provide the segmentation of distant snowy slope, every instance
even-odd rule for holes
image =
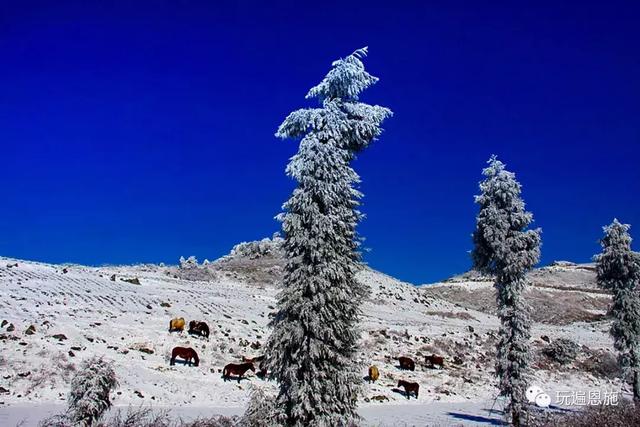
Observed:
[[[537,322],[562,325],[582,321],[594,321],[603,320],[611,300],[608,293],[598,288],[596,282],[595,266],[591,264],[577,264],[564,261],[534,270],[528,275],[531,284],[526,293],[528,303],[532,307],[531,316]],[[460,306],[492,314],[496,312],[495,292],[491,278],[481,276],[472,271],[452,278],[440,283],[423,285],[419,288],[427,295],[443,299]]]

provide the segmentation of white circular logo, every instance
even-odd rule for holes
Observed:
[[[526,391],[526,396],[527,400],[531,403],[535,403],[536,396],[544,392],[541,387],[537,386],[538,385],[534,385],[529,387]]]
[[[548,394],[544,393],[541,393],[536,396],[535,400],[535,404],[539,407],[545,408],[549,407],[549,406],[551,402],[551,398]]]
[[[525,394],[527,399],[529,403],[532,403],[539,407],[545,408],[550,406],[551,400],[550,396],[544,392],[542,388],[536,385],[532,385],[527,389]]]

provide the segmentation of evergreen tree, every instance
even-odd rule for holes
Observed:
[[[603,250],[601,254],[594,256],[597,264],[597,278],[599,286],[612,292],[613,302],[610,312],[613,317],[613,321],[610,332],[614,339],[614,345],[619,354],[618,359],[621,366],[627,375],[631,376],[633,384],[634,401],[640,401],[640,298],[638,287],[640,280],[640,254],[632,251],[631,246],[632,239],[629,233],[630,226],[615,219],[610,225],[603,227],[604,236],[601,242]]]
[[[380,135],[382,121],[391,115],[390,109],[358,102],[360,93],[379,80],[366,72],[361,59],[368,53],[365,47],[334,63],[325,78],[308,92],[306,98],[317,98],[322,108],[301,109],[290,114],[281,125],[275,135],[281,138],[301,138],[298,153],[292,157],[285,172],[297,181],[297,187],[283,207],[284,212],[278,216],[283,225],[286,264],[282,290],[279,295],[278,312],[272,323],[273,331],[267,343],[266,363],[270,376],[278,380],[280,388],[276,401],[279,424],[290,426],[335,426],[344,425],[356,419],[356,402],[361,380],[354,360],[359,336],[358,324],[361,302],[368,290],[354,278],[360,264],[359,243],[355,228],[362,216],[358,210],[361,193],[355,188],[360,179],[350,165],[355,155]]]
[[[497,294],[498,315],[501,324],[497,346],[496,374],[499,380],[500,394],[507,399],[505,413],[515,426],[520,426],[525,409],[526,373],[530,358],[529,354],[530,322],[524,298],[524,292],[526,285],[526,273],[538,262],[540,255],[540,230],[526,230],[533,220],[533,215],[525,210],[525,204],[521,197],[521,186],[513,173],[506,170],[504,164],[493,155],[488,162],[488,167],[483,170],[484,179],[480,184],[481,194],[475,197],[475,201],[480,207],[476,222],[476,229],[473,235],[474,248],[472,254],[474,268],[482,272],[494,275]]]

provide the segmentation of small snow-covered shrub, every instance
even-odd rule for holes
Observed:
[[[276,415],[275,398],[274,396],[267,395],[262,388],[256,387],[252,387],[250,394],[250,399],[247,407],[238,425],[240,427],[268,427],[276,425],[275,419]]]
[[[211,268],[211,263],[207,261],[200,266],[195,256],[191,256],[188,258],[181,257],[179,267],[177,271],[177,275],[180,279],[194,281],[214,281],[217,277],[215,271]]]
[[[282,246],[284,241],[280,236],[275,236],[271,239],[265,238],[259,241],[243,242],[234,246],[231,251],[230,255],[236,257],[243,257],[251,259],[256,259],[271,255],[272,256],[282,255]]]
[[[197,268],[198,266],[198,262],[196,257],[195,256],[191,256],[186,259],[185,258],[181,256],[179,260],[179,268],[182,269],[188,269]]]
[[[68,398],[68,406],[67,417],[72,421],[73,425],[84,427],[93,426],[106,410],[111,407],[110,393],[118,384],[112,364],[100,357],[94,357],[83,362],[80,369],[71,381],[71,389]]]
[[[543,350],[543,354],[553,360],[561,364],[569,364],[577,359],[579,349],[578,345],[570,339],[560,338],[551,343]]]

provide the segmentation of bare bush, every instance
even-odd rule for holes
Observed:
[[[169,412],[165,410],[161,411],[153,411],[150,407],[128,408],[126,412],[121,411],[120,409],[105,423],[100,425],[100,427],[170,427],[174,424],[169,415]]]
[[[570,339],[560,338],[555,340],[543,349],[543,354],[549,358],[561,364],[568,364],[576,360],[579,350],[578,345]]]
[[[425,315],[438,316],[444,318],[458,319],[467,320],[478,320],[468,313],[463,311],[458,312],[444,311],[427,311]]]
[[[38,427],[73,427],[73,423],[66,414],[56,414],[44,419],[39,422]]]
[[[640,425],[640,408],[625,400],[618,405],[609,405],[589,406],[584,409],[577,412],[565,413],[546,413],[540,415],[529,424],[533,427],[592,427],[596,426],[617,427],[626,427],[636,425]]]
[[[238,425],[238,427],[269,427],[275,424],[274,420],[276,416],[275,398],[266,394],[262,388],[256,387],[252,387],[249,403],[245,412]]]
[[[589,351],[589,356],[578,364],[579,368],[596,376],[602,378],[610,379],[621,378],[623,375],[622,371],[614,354],[604,350]]]
[[[215,416],[208,418],[199,418],[195,420],[188,422],[181,422],[175,425],[175,427],[233,427],[237,426],[238,421],[236,417]]]

